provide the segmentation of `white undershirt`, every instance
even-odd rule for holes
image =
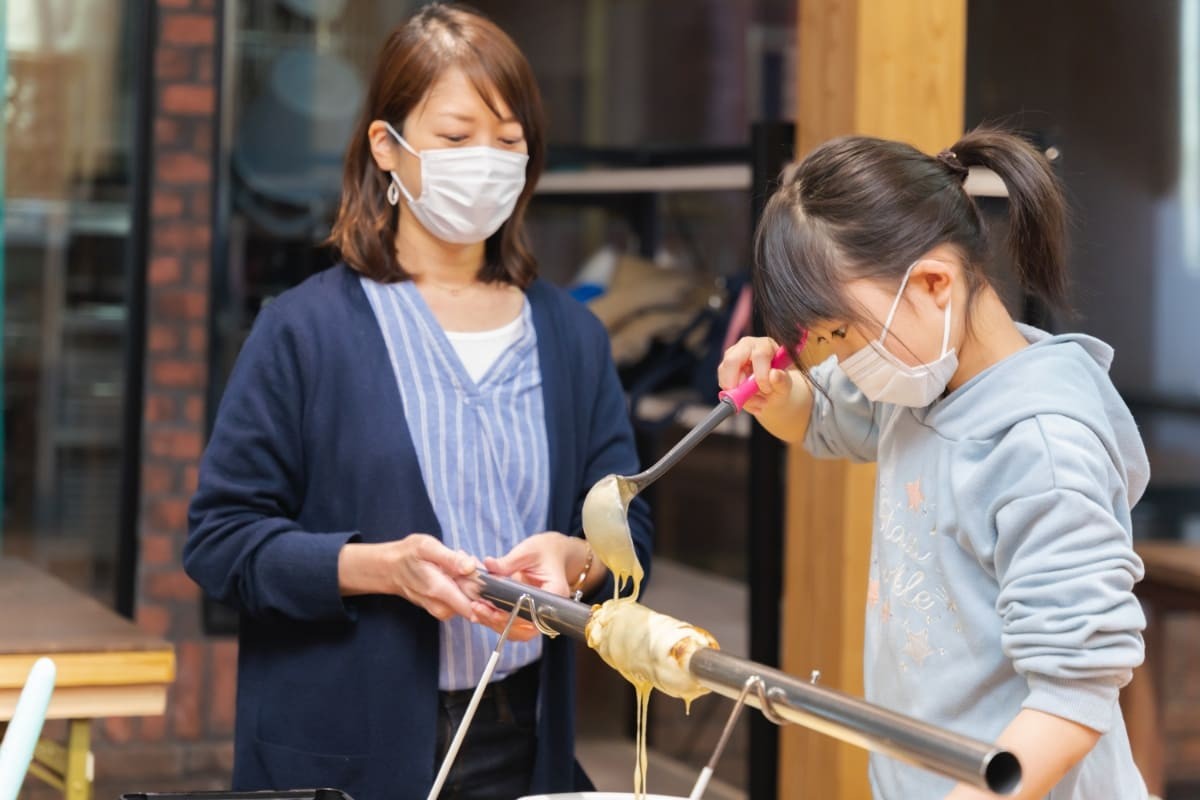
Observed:
[[[447,337],[473,381],[477,383],[504,352],[519,339],[523,331],[524,314],[519,314],[513,321],[499,328],[486,331],[470,332],[444,331]]]

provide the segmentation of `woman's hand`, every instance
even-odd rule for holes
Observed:
[[[565,597],[570,595],[570,585],[582,570],[587,551],[585,542],[577,537],[570,537],[558,532],[544,532],[532,536],[520,542],[508,553],[498,558],[486,558],[484,564],[489,572]],[[503,629],[511,612],[498,609],[485,601],[477,601],[471,606],[477,620],[499,632]],[[524,641],[534,638],[539,633],[532,623],[519,618],[514,623],[509,635],[513,640]],[[588,577],[592,578],[600,562],[596,561]]]
[[[397,595],[422,608],[443,622],[457,614],[474,622],[478,621],[473,610],[473,598],[467,594],[469,579],[480,566],[477,560],[464,552],[451,550],[435,537],[420,533],[413,533],[399,540],[374,544],[351,543],[344,546],[339,555],[339,585],[344,596],[363,594],[384,594]]]
[[[723,390],[733,389],[750,376],[754,377],[759,388],[757,393],[745,402],[744,410],[756,417],[762,425],[778,438],[790,443],[802,441],[806,432],[812,405],[812,394],[807,381],[791,370],[774,369],[770,366],[780,346],[773,339],[766,337],[744,337],[727,350],[718,368],[718,383]]]

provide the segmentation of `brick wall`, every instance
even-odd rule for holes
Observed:
[[[141,543],[136,618],[141,626],[176,643],[177,679],[170,692],[164,717],[106,720],[95,729],[96,798],[112,798],[129,791],[228,787],[231,764],[237,645],[232,640],[204,638],[200,626],[199,590],[181,570],[181,551],[186,532],[186,508],[195,486],[205,433],[211,240],[211,196],[216,98],[213,69],[218,56],[217,15],[214,0],[151,0],[157,2],[158,36],[155,57],[155,106],[152,137],[151,218],[147,273],[147,317],[140,534]]]

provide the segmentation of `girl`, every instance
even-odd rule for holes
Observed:
[[[342,203],[332,237],[345,261],[280,296],[263,309],[241,353],[216,418],[191,509],[185,567],[207,592],[241,610],[234,786],[238,789],[334,786],[359,800],[424,798],[497,637],[507,615],[470,597],[458,582],[484,560],[489,569],[564,595],[576,588],[599,598],[612,594],[611,580],[579,536],[582,499],[600,477],[638,471],[632,435],[604,329],[586,310],[540,279],[525,241],[523,219],[543,164],[543,113],[530,66],[508,36],[477,14],[434,3],[391,33],[383,48],[346,161]],[[442,797],[511,799],[528,793],[590,788],[573,759],[573,645],[544,639],[526,622],[504,652]],[[639,502],[629,520],[643,565],[649,549],[648,513]]]
[[[752,372],[763,389],[746,407],[776,436],[820,456],[877,462],[876,511],[868,589],[864,662],[867,700],[1011,749],[1024,766],[1020,798],[1140,800],[1147,792],[1133,761],[1116,696],[1142,658],[1143,613],[1131,591],[1143,568],[1132,547],[1130,512],[1149,480],[1147,459],[1134,422],[1107,374],[1113,351],[1101,341],[1078,334],[1054,336],[1014,321],[982,270],[990,253],[981,214],[962,186],[970,166],[990,167],[1008,186],[1011,255],[1022,288],[1060,306],[1066,294],[1064,196],[1045,159],[1019,137],[993,130],[975,130],[935,158],[904,144],[862,137],[832,140],[786,171],[764,214],[756,240],[755,296],[770,338],[745,338],[727,351],[718,374],[727,389]],[[891,800],[983,797],[982,793],[905,764],[873,755],[869,775],[876,797]],[[768,366],[779,342],[794,345],[801,328],[831,347],[834,356],[811,369],[773,370]]]

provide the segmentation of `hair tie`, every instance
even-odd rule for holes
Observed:
[[[957,156],[952,150],[946,149],[937,154],[936,159],[942,163],[948,170],[958,177],[960,182],[965,183],[970,171],[968,167],[964,166],[959,160]]]

